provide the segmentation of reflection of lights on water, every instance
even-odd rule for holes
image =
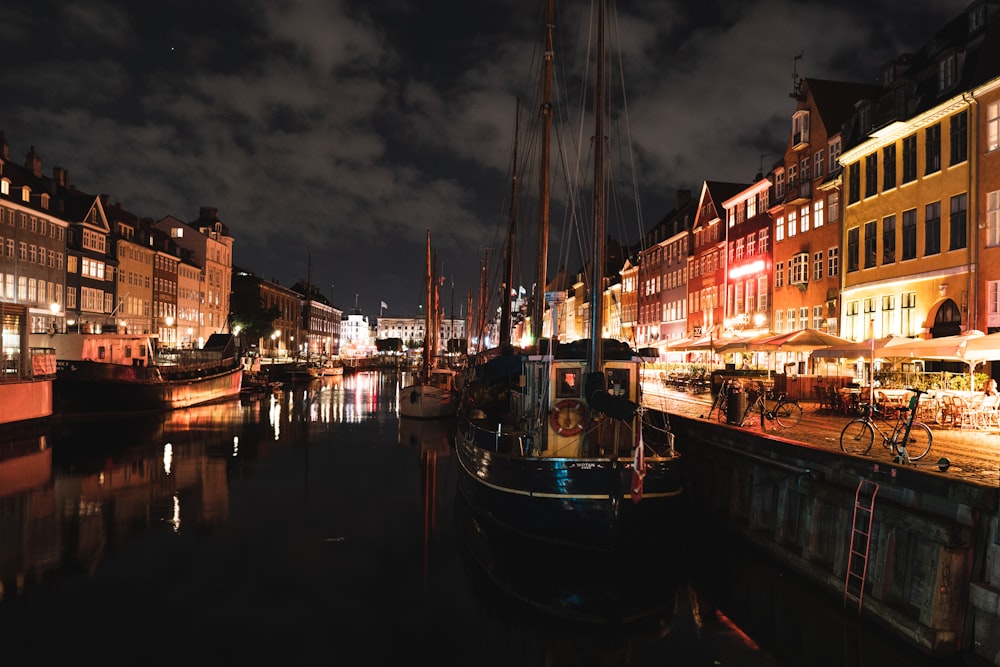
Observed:
[[[180,514],[180,505],[179,496],[175,493],[172,498],[173,502],[173,510],[171,518],[169,522],[175,533],[179,532],[181,523]]]
[[[274,432],[274,440],[278,440],[280,429],[280,412],[281,410],[277,395],[273,392],[270,397],[270,402],[268,414],[268,420]]]
[[[239,451],[239,436],[234,436],[233,441],[232,456],[237,458]]]
[[[172,458],[172,443],[166,443],[164,447],[163,456],[163,465],[165,474],[169,476],[171,474]]]
[[[99,486],[103,486],[105,482],[104,472],[103,471],[98,474],[98,484]]]

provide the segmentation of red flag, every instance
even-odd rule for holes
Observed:
[[[640,429],[640,435],[638,443],[634,450],[633,470],[632,475],[631,492],[631,496],[634,503],[638,503],[642,498],[643,488],[643,482],[646,472],[646,467],[644,455],[644,444]]]

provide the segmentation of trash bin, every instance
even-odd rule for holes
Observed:
[[[741,425],[747,404],[747,396],[738,383],[732,383],[727,396],[726,415],[726,420],[728,424]]]

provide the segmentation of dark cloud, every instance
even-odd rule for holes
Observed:
[[[7,8],[0,30],[5,55],[1,78],[0,123],[16,160],[34,144],[47,170],[62,165],[79,188],[105,194],[140,216],[194,219],[201,205],[215,206],[236,237],[236,263],[288,285],[307,275],[324,290],[333,285],[336,304],[376,313],[382,300],[393,314],[412,314],[420,300],[424,234],[427,227],[460,296],[477,289],[484,247],[497,248],[497,224],[505,194],[516,94],[524,95],[531,57],[539,48],[544,3],[515,0],[491,2],[308,0],[134,3],[130,1],[63,3],[42,0]],[[763,155],[779,153],[786,140],[793,66],[800,76],[872,81],[884,61],[920,46],[944,20],[964,10],[967,1],[816,2],[769,0],[762,2],[622,2],[617,30],[624,38],[632,138],[641,170],[640,192],[647,228],[672,207],[676,188],[697,188],[703,180],[749,181],[760,167]],[[559,29],[572,32],[587,25],[572,10],[559,16]]]

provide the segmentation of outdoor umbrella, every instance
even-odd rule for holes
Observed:
[[[811,355],[814,359],[818,358],[835,359],[841,358],[848,359],[853,359],[861,357],[891,358],[898,355],[893,355],[890,348],[897,344],[914,340],[896,335],[892,335],[874,340],[874,346],[871,338],[842,345],[832,345],[814,350]]]
[[[760,334],[727,338],[722,339],[716,343],[716,351],[723,353],[759,351],[755,346],[761,341],[774,336],[774,332],[766,332]]]
[[[761,351],[811,352],[817,349],[850,344],[853,342],[844,338],[815,329],[807,328],[787,333],[777,334],[760,340],[756,344]]]
[[[891,356],[948,361],[965,362],[969,367],[970,389],[974,387],[974,371],[977,364],[985,359],[968,352],[967,346],[970,342],[987,337],[979,330],[970,330],[963,334],[929,339],[910,339],[891,346]],[[989,348],[984,348],[980,354],[986,354]]]
[[[969,341],[985,336],[981,331],[972,330],[963,334],[929,339],[904,339],[890,345],[885,354],[892,357],[903,357],[967,362],[966,349]]]
[[[1000,333],[977,335],[970,336],[966,342],[963,354],[967,361],[973,360],[978,361],[995,361],[1000,360]]]

